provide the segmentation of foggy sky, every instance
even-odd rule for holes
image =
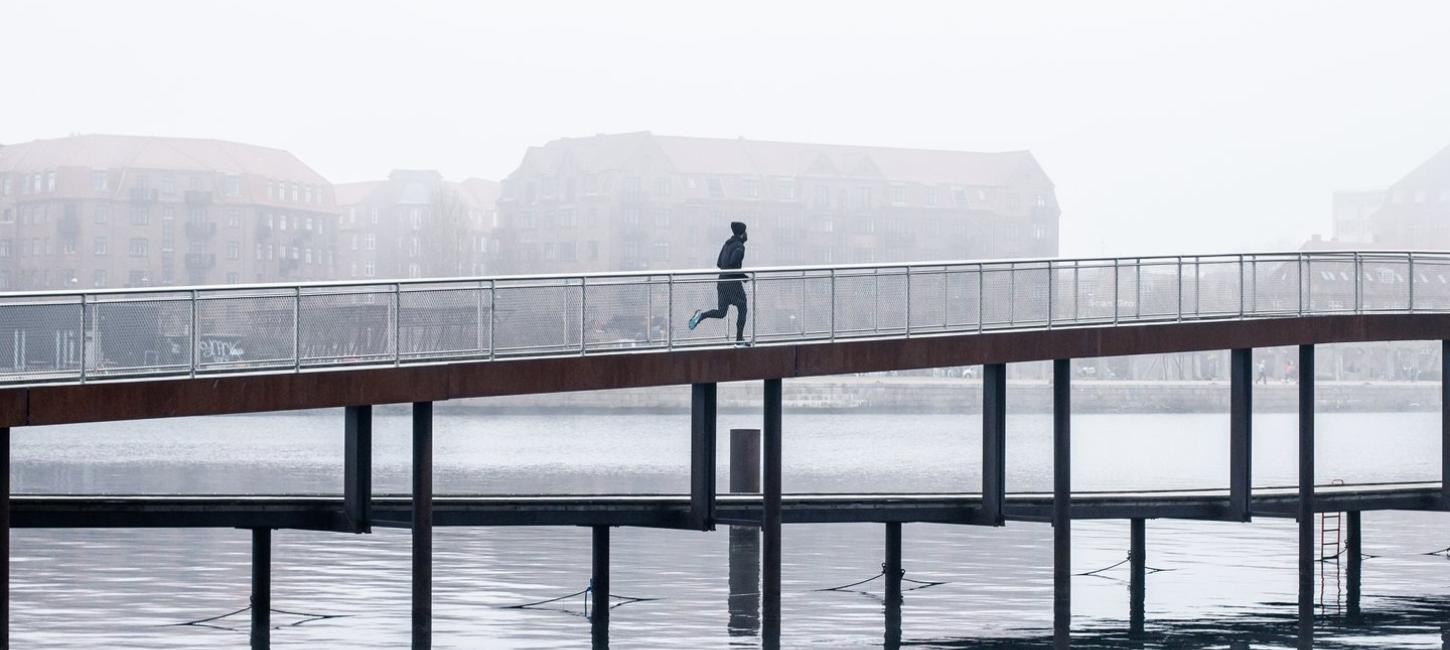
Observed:
[[[335,183],[380,178],[393,168],[438,168],[449,177],[503,178],[516,166],[526,147],[559,137],[642,130],[663,134],[968,150],[1031,149],[1058,186],[1065,256],[1294,248],[1312,232],[1329,232],[1330,193],[1389,184],[1450,142],[1450,2],[1350,2],[698,3],[588,3],[136,2],[8,2],[0,10],[0,57],[8,68],[0,89],[0,143],[92,132],[218,138],[289,149]]]

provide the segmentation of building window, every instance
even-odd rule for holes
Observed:
[[[239,227],[241,219],[241,211],[237,208],[229,208],[227,211],[227,227]]]
[[[148,240],[141,238],[132,238],[129,242],[128,250],[130,257],[146,257],[148,253],[149,244]]]
[[[62,245],[63,253],[67,255],[73,255],[77,253],[77,244],[75,239],[66,239],[62,241]]]
[[[103,256],[107,255],[107,241],[106,237],[96,237],[94,241],[94,254],[98,256]]]
[[[979,188],[976,193],[979,201],[986,202],[988,199],[987,192],[985,189]]]
[[[935,207],[937,203],[937,189],[929,187],[924,189],[924,202],[926,206]]]
[[[240,189],[241,179],[239,175],[233,175],[229,174],[224,177],[224,194],[228,197],[238,197],[240,194]]]
[[[712,177],[707,179],[708,195],[712,198],[723,198],[724,196],[723,186],[720,178]]]
[[[10,175],[0,176],[0,195],[9,196],[12,191],[12,180]]]
[[[796,200],[797,196],[796,185],[794,181],[787,180],[783,180],[778,182],[778,195],[781,200],[792,201]]]
[[[147,225],[149,222],[149,209],[143,205],[133,205],[130,214],[130,223],[133,225]]]
[[[370,251],[376,249],[376,245],[375,234],[370,233],[365,236],[364,243],[364,249]]]
[[[899,205],[907,203],[906,188],[903,186],[892,186],[892,202]]]
[[[0,257],[10,257],[12,252],[12,240],[8,239],[0,239]]]
[[[309,185],[304,188],[304,202],[310,205],[313,201],[313,187]]]
[[[56,173],[53,170],[45,173],[46,191],[49,192],[55,192]]]
[[[145,286],[147,282],[146,272],[142,270],[131,270],[128,275],[128,286],[134,287]]]
[[[165,195],[174,195],[176,191],[175,177],[169,174],[166,174],[161,176],[161,192]]]
[[[369,261],[364,263],[364,276],[370,278],[375,276],[375,266],[373,262]]]
[[[275,200],[276,196],[276,184],[271,180],[266,180],[266,192],[268,200]]]
[[[104,288],[107,284],[107,274],[105,269],[96,269],[93,274],[93,286],[97,288]]]
[[[669,196],[672,191],[672,182],[670,178],[666,177],[661,177],[656,180],[655,194],[659,196]]]
[[[229,260],[236,260],[240,259],[240,243],[237,241],[227,241],[227,255]]]
[[[313,248],[304,248],[304,259],[305,263],[309,265],[313,263]]]
[[[240,280],[239,273],[235,272],[228,272],[226,275],[226,283],[231,284],[237,284]]]
[[[255,243],[255,260],[263,260],[263,245],[260,243]]]
[[[867,187],[860,187],[858,194],[858,207],[863,208],[870,208],[872,204],[871,188]]]
[[[759,198],[759,184],[757,180],[753,179],[745,179],[743,182],[743,192],[746,198]]]
[[[1035,205],[1038,207],[1045,207],[1048,205],[1046,195],[1038,194],[1035,198]]]
[[[652,256],[655,261],[664,261],[669,259],[669,243],[666,241],[657,241],[652,244]]]
[[[11,208],[6,207],[0,214],[0,223],[13,223],[15,218],[14,213]]]
[[[298,183],[291,183],[291,188],[290,201],[296,203],[299,199],[299,191],[300,189]]]
[[[830,190],[828,186],[824,185],[817,185],[815,189],[815,196],[814,203],[817,208],[825,208],[829,207],[830,201]]]
[[[622,209],[622,213],[623,221],[626,225],[633,226],[639,225],[639,220],[640,210],[636,207],[627,207]]]
[[[104,191],[108,189],[108,173],[104,170],[92,170],[91,175],[91,189],[94,191]]]
[[[95,209],[94,219],[96,224],[102,225],[107,224],[109,215],[108,216],[109,206],[106,204],[98,204]]]

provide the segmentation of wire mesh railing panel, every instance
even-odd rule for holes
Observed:
[[[588,350],[621,350],[650,346],[654,337],[651,333],[654,291],[648,278],[622,280],[602,280],[586,286],[584,299],[586,320],[584,332]]]
[[[400,313],[397,308],[399,296],[395,287],[387,284],[363,287],[302,293],[296,299],[300,308],[298,319],[300,330],[297,342],[300,352],[300,367],[340,365],[391,363],[397,360]],[[273,330],[272,340],[280,339],[283,329]]]
[[[972,330],[978,327],[982,313],[980,304],[981,294],[981,272],[975,267],[950,269],[945,276],[947,298],[946,305],[947,328],[951,330]]]
[[[1241,299],[1242,267],[1238,258],[1195,258],[1193,266],[1193,315],[1197,318],[1212,318],[1239,314],[1243,306]]]
[[[1338,259],[1311,259],[1304,266],[1307,310],[1316,313],[1348,312],[1356,310],[1357,297],[1360,287],[1356,280],[1356,263],[1352,258]]]
[[[804,337],[812,338],[829,338],[833,336],[834,320],[833,308],[834,280],[831,273],[807,274],[802,280],[804,305],[802,317]]]
[[[1367,255],[1361,258],[1361,307],[1367,311],[1393,311],[1406,310],[1410,308],[1409,262],[1403,258],[1385,256]]]
[[[190,292],[158,293],[128,294],[95,298],[87,304],[86,322],[88,343],[85,357],[87,377],[128,376],[159,374],[189,373],[192,367],[192,301]]]
[[[1050,312],[1052,322],[1054,326],[1070,326],[1077,322],[1079,302],[1078,298],[1079,282],[1079,269],[1076,264],[1068,263],[1054,267],[1049,272],[1052,287],[1048,293],[1052,302]]]
[[[576,353],[581,351],[582,321],[581,311],[583,287],[578,279],[563,280],[500,282],[495,286],[494,305],[494,352],[496,356]]]
[[[910,276],[910,302],[909,309],[910,327],[913,332],[938,332],[947,330],[947,314],[949,310],[948,276],[945,268],[919,268],[913,270]]]
[[[349,327],[349,321],[321,319],[309,322],[298,320],[302,315],[298,310],[298,291],[289,289],[252,291],[244,290],[209,291],[199,294],[195,303],[197,332],[195,368],[198,372],[229,370],[260,370],[295,367],[297,363],[298,335],[307,331]]]
[[[1417,256],[1415,261],[1416,281],[1414,288],[1415,298],[1414,305],[1417,310],[1432,310],[1439,311],[1450,310],[1450,259],[1439,257],[1430,257],[1422,258]]]
[[[750,286],[746,280],[731,279],[721,280],[716,274],[694,274],[675,277],[673,288],[674,297],[670,324],[672,340],[676,346],[726,343],[734,340],[739,317],[738,308],[731,305],[731,301],[743,295],[746,299],[748,318]],[[695,329],[691,330],[687,323],[698,310],[702,316]],[[719,313],[723,309],[722,318],[703,318],[713,312]]]
[[[752,312],[754,336],[756,340],[763,341],[803,339],[809,338],[806,332],[806,291],[807,279],[801,274],[781,275],[762,274],[755,276],[754,283],[756,303]]]
[[[488,345],[486,327],[488,312],[488,291],[477,282],[462,283],[444,283],[403,287],[398,293],[397,336],[397,348],[401,359],[435,359],[488,356]]]
[[[1181,283],[1180,267],[1176,261],[1146,260],[1135,269],[1138,285],[1138,318],[1151,320],[1178,317],[1181,297]]]
[[[982,277],[981,297],[983,302],[982,320],[986,328],[1010,326],[1014,320],[1013,289],[1013,270],[1007,265],[987,265],[981,269]]]
[[[1051,272],[1046,264],[1018,264],[1013,269],[1012,298],[1014,316],[1013,325],[1017,327],[1027,327],[1046,324],[1050,314],[1050,291]]]
[[[1073,303],[1074,322],[1078,324],[1111,322],[1115,316],[1114,301],[1117,293],[1115,269],[1111,262],[1105,263],[1096,262],[1077,266],[1075,270],[1072,293],[1075,297]]]
[[[869,272],[863,273],[837,273],[834,281],[832,302],[834,333],[837,337],[846,336],[875,335],[882,333],[880,300],[882,295],[881,278],[879,274]]]
[[[83,359],[82,305],[80,296],[56,296],[48,297],[0,298],[0,383],[79,378]]]

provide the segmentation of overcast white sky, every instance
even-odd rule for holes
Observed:
[[[528,146],[560,137],[622,131],[966,150],[1031,149],[1055,182],[1063,209],[1064,255],[1294,248],[1313,231],[1328,234],[1331,191],[1388,185],[1450,141],[1450,3],[1442,2],[772,2],[662,3],[298,2],[7,1],[0,9],[0,143],[94,132],[218,138],[287,148],[334,182],[380,178],[393,168],[438,168],[451,178],[507,176]]]

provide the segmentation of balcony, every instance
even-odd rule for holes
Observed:
[[[209,191],[185,191],[184,198],[187,205],[206,205],[212,203],[213,199],[213,192]]]
[[[141,187],[133,187],[130,191],[130,200],[134,203],[148,203],[157,201],[159,197],[159,190],[151,188]]]
[[[215,254],[209,253],[189,253],[185,255],[184,267],[191,271],[202,271],[212,269],[215,265]]]
[[[216,223],[209,221],[188,221],[185,225],[185,231],[187,236],[192,239],[207,239],[213,237],[216,232]]]

